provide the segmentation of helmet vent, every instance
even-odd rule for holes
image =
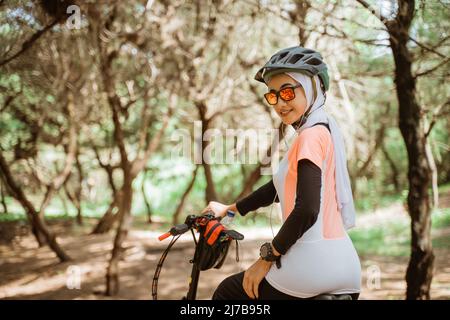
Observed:
[[[313,65],[317,66],[322,64],[322,62],[318,59],[314,57],[310,59],[306,62],[308,63],[306,64]]]
[[[304,55],[302,54],[295,54],[289,59],[288,63],[293,64],[295,65],[298,61],[304,57]]]
[[[280,61],[287,56],[289,52],[285,52],[281,54],[280,55],[277,60],[278,61]]]

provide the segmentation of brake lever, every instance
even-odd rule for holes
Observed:
[[[161,241],[165,239],[171,235],[173,236],[178,235],[180,235],[188,231],[191,228],[186,224],[178,224],[171,228],[169,232],[167,232],[159,237],[157,238]]]
[[[244,235],[240,233],[235,230],[230,230],[226,229],[228,230],[223,230],[223,233],[229,236],[231,239],[236,240],[242,240],[244,239]]]

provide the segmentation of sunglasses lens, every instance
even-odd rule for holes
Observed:
[[[275,93],[269,92],[271,93],[266,93],[264,96],[267,102],[271,105],[275,105],[277,102],[277,97]]]
[[[295,97],[294,89],[292,88],[285,88],[280,91],[280,96],[283,100],[288,101],[294,99]]]

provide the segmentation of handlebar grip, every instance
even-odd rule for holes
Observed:
[[[159,241],[161,241],[169,237],[171,234],[170,232],[167,232],[162,235],[158,237]]]

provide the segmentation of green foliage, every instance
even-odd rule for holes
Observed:
[[[409,218],[401,222],[389,222],[382,225],[365,228],[357,228],[350,230],[349,234],[359,254],[370,254],[396,256],[408,256],[410,253],[410,231]],[[444,229],[448,230],[450,226],[450,208],[435,210],[432,214],[432,235],[437,231]],[[441,236],[433,236],[432,242],[434,247],[441,248],[447,248],[450,243],[450,236],[448,232]]]

